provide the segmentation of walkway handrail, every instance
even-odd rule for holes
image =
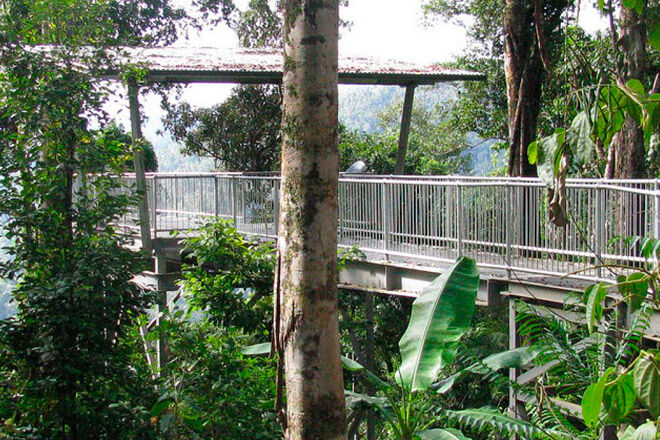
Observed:
[[[472,256],[482,267],[562,276],[606,261],[639,266],[643,261],[636,251],[627,247],[622,237],[638,235],[657,237],[660,232],[660,185],[658,180],[616,180],[568,179],[566,183],[567,209],[570,216],[568,226],[556,227],[547,220],[547,190],[539,178],[522,178],[457,176],[396,176],[341,174],[339,184],[339,243],[343,246],[356,246],[375,257],[408,262],[446,262],[462,255]],[[279,176],[272,173],[148,173],[147,178],[152,235],[157,236],[194,229],[212,217],[231,219],[241,232],[271,239],[277,236],[279,209]],[[609,274],[602,269],[590,269],[579,276],[591,279],[609,278]],[[127,225],[136,225],[135,212],[123,219]],[[134,175],[127,174],[122,177],[128,183],[134,180]]]

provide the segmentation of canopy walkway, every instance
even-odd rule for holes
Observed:
[[[341,175],[339,186],[339,220],[338,239],[341,247],[358,247],[370,262],[376,260],[434,267],[462,256],[472,256],[483,270],[502,271],[507,278],[520,273],[578,279],[611,279],[614,275],[601,265],[612,264],[637,266],[645,262],[623,238],[633,236],[658,237],[660,232],[660,186],[657,180],[613,180],[569,179],[566,186],[568,225],[559,228],[548,221],[546,212],[547,190],[539,179],[491,177],[447,177]],[[151,235],[154,240],[164,239],[176,231],[180,235],[194,234],[195,229],[214,218],[230,219],[241,233],[273,240],[277,235],[279,205],[279,177],[275,175],[252,175],[241,173],[209,173],[183,174],[147,173],[147,194]],[[122,225],[130,230],[139,230],[136,210],[122,219]],[[127,174],[124,178],[130,186],[136,177]]]
[[[603,265],[609,265],[636,267],[646,264],[637,249],[625,241],[630,236],[660,237],[660,180],[608,180],[570,179],[566,185],[568,224],[559,228],[547,220],[547,190],[539,179],[487,177],[445,177],[341,175],[339,185],[338,241],[341,248],[357,248],[365,255],[362,260],[349,262],[340,275],[339,286],[349,289],[413,297],[451,262],[461,255],[476,259],[481,272],[481,284],[476,303],[481,306],[504,305],[507,298],[545,306],[560,314],[567,293],[595,280],[614,281],[617,274]],[[237,173],[146,174],[148,215],[150,248],[154,250],[154,271],[144,273],[137,282],[163,293],[158,307],[171,307],[181,297],[176,282],[180,277],[180,238],[196,234],[199,227],[217,218],[230,220],[241,233],[268,240],[277,239],[280,176]],[[145,237],[136,208],[121,219],[121,226],[137,237]],[[515,301],[508,301],[510,348],[518,347]],[[660,311],[652,314],[644,339],[660,342]],[[126,189],[135,186],[135,175],[124,175]],[[512,371],[512,381],[518,374]]]

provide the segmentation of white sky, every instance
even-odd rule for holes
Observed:
[[[350,0],[349,6],[341,8],[341,18],[352,23],[349,29],[342,29],[339,47],[341,54],[406,60],[427,63],[448,61],[463,52],[467,43],[464,28],[453,24],[437,21],[429,25],[424,25],[422,18],[422,0]],[[232,31],[224,25],[214,29],[207,29],[202,32],[192,32],[187,40],[181,39],[176,46],[237,47],[237,40]],[[194,106],[211,106],[221,102],[229,95],[232,85],[189,85],[184,91],[182,99],[189,102]],[[154,95],[142,98],[146,117],[144,133],[149,140],[155,141],[155,131],[159,128],[162,115],[158,99]],[[592,32],[603,27],[603,22],[593,8],[583,4],[580,23],[587,31]],[[125,127],[129,127],[126,103],[123,109],[119,110],[116,105],[111,106],[111,112]],[[181,5],[187,4],[187,0],[178,0]],[[238,0],[239,6],[247,0]],[[127,103],[125,98],[118,102]]]

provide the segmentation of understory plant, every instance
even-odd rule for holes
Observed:
[[[275,393],[275,362],[268,358],[245,357],[240,351],[251,338],[236,327],[222,327],[207,319],[191,321],[180,311],[168,318],[165,333],[168,345],[169,361],[160,382],[160,394],[151,410],[151,414],[157,421],[159,431],[169,439],[247,439],[274,440],[282,436],[276,421],[272,397]]]
[[[184,240],[184,254],[187,260],[182,269],[183,278],[180,285],[188,306],[203,311],[207,319],[221,327],[233,327],[242,329],[248,333],[266,334],[270,326],[270,317],[272,305],[271,297],[275,264],[274,249],[271,243],[252,241],[241,235],[233,225],[231,221],[220,219],[203,226],[192,236]]]
[[[518,333],[522,341],[533,354],[534,369],[527,371],[525,381],[509,383],[517,399],[517,416],[528,420],[536,436],[555,439],[590,439],[655,440],[658,436],[658,426],[660,422],[660,354],[643,338],[649,329],[651,315],[658,306],[658,275],[657,254],[660,244],[658,240],[638,237],[629,241],[639,249],[648,262],[642,267],[611,265],[605,269],[619,272],[616,284],[597,283],[589,286],[582,292],[570,295],[567,299],[564,312],[522,302],[516,304]],[[486,425],[501,427],[502,423],[474,414],[465,414],[460,421],[473,426]]]
[[[584,392],[581,402],[583,421],[595,437],[605,435],[608,430],[616,430],[620,439],[654,439],[659,435],[660,415],[660,350],[648,347],[644,342],[643,335],[649,329],[651,316],[660,304],[660,266],[658,262],[660,240],[646,237],[634,237],[627,240],[628,244],[637,248],[647,262],[641,267],[617,265],[608,269],[618,271],[617,282],[609,286],[601,282],[588,287],[581,298],[585,309],[585,318],[588,336],[595,339],[599,355],[595,377]]]
[[[355,361],[347,358],[342,359],[345,370],[354,373],[371,384],[378,392],[372,396],[346,390],[346,398],[348,413],[347,428],[350,439],[356,434],[360,424],[370,411],[375,411],[385,422],[388,438],[400,440],[425,439],[450,439],[455,440],[467,438],[460,430],[442,425],[465,414],[461,411],[451,412],[437,406],[432,398],[433,394],[443,393],[449,390],[460,376],[469,372],[481,374],[502,368],[521,365],[530,359],[520,350],[497,354],[456,373],[443,381],[439,381],[440,372],[454,361],[462,337],[469,328],[474,312],[476,296],[479,285],[479,276],[474,259],[462,257],[425,288],[413,304],[412,314],[406,331],[399,342],[402,363],[395,374],[393,383],[382,379]],[[512,419],[508,422],[516,432],[526,429],[533,430],[527,424]],[[262,344],[248,349],[251,354],[267,353],[270,344]],[[482,417],[506,417],[489,410],[475,410]]]

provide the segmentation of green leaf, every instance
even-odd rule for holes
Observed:
[[[603,396],[603,403],[606,411],[611,421],[616,424],[620,423],[628,414],[632,409],[634,405],[636,397],[633,378],[630,374],[626,374],[618,378],[615,383],[605,388]]]
[[[604,372],[597,382],[592,384],[586,389],[581,402],[582,411],[582,415],[586,425],[592,427],[598,420],[603,399],[605,386],[609,377],[614,369],[610,368]]]
[[[660,352],[643,352],[643,353],[633,369],[634,385],[639,399],[655,419],[660,417],[660,380]]]
[[[154,405],[151,410],[151,415],[154,417],[158,417],[166,410],[170,407],[174,400],[170,398],[169,395],[162,395]]]
[[[535,141],[528,145],[527,151],[528,159],[529,163],[533,165],[536,164],[538,156],[538,141]]]
[[[604,145],[609,145],[613,137],[621,128],[625,119],[625,111],[627,98],[617,86],[605,86],[602,90],[597,104],[594,108],[594,133]]]
[[[563,128],[557,128],[555,131],[555,135],[558,148],[559,147],[561,147],[565,143],[566,137],[566,130]]]
[[[622,2],[625,7],[631,10],[633,10],[638,14],[642,14],[645,4],[645,0],[623,0]]]
[[[542,181],[550,188],[554,188],[554,179],[561,157],[563,151],[562,147],[565,141],[566,133],[565,129],[557,129],[553,135],[542,138],[537,145],[537,172]]]
[[[452,362],[455,356],[459,340],[468,329],[473,316],[477,292],[479,285],[479,274],[474,259],[462,257],[422,291],[413,304],[411,317],[406,331],[399,342],[402,363],[395,375],[397,382],[405,389],[411,391],[427,390],[436,378],[441,369]]]
[[[586,425],[591,427],[598,419],[604,391],[604,387],[597,383],[593,383],[587,388],[584,393],[581,404],[583,417]]]
[[[386,397],[370,396],[365,394],[357,393],[351,391],[345,390],[346,408],[350,411],[354,411],[367,408],[372,409],[376,409],[384,413],[386,413],[391,410],[391,405],[389,401]]]
[[[632,440],[656,440],[658,435],[658,428],[655,422],[651,421],[647,421],[647,422],[641,425],[636,428],[633,434]]]
[[[242,354],[248,356],[262,356],[270,354],[271,347],[271,343],[261,343],[246,347],[240,351]]]
[[[520,368],[533,360],[536,355],[529,347],[520,347],[491,355],[485,358],[481,361],[473,364],[444,379],[437,383],[433,384],[431,388],[439,394],[443,394],[453,387],[456,380],[461,376],[469,372],[479,374],[486,374],[492,371],[496,371],[505,368]]]
[[[183,416],[183,420],[186,426],[187,426],[194,431],[201,431],[203,428],[203,423],[198,416],[188,415]]]
[[[585,291],[584,296],[586,304],[586,321],[589,333],[593,333],[595,324],[602,318],[603,308],[603,303],[607,295],[605,284],[603,282],[589,286]]]
[[[640,80],[636,79],[630,79],[626,84],[627,88],[631,90],[637,97],[642,98],[646,97],[646,94],[644,86]]]
[[[649,27],[648,36],[648,43],[656,50],[660,51],[660,19],[658,19]]]
[[[436,428],[438,429],[431,429],[415,433],[416,437],[422,440],[471,440],[467,437],[459,430],[450,428],[442,429]]]
[[[627,275],[629,276],[622,275],[617,278],[619,292],[624,296],[629,307],[630,312],[632,313],[639,310],[647,294],[649,284],[647,275],[643,273],[638,272]]]
[[[372,384],[379,390],[388,390],[391,386],[359,363],[355,361],[344,356],[342,356],[341,359],[342,367],[348,371],[353,372],[357,372],[361,373],[364,378]]]
[[[348,371],[355,372],[361,371],[365,369],[366,368],[359,363],[354,360],[351,359],[344,356],[341,356],[341,363],[343,368]]]
[[[443,394],[450,390],[454,386],[455,382],[462,374],[462,372],[458,372],[444,379],[439,382],[432,385],[431,388],[439,394]]]
[[[591,161],[595,147],[595,143],[591,140],[592,124],[588,112],[582,111],[576,115],[571,124],[571,137],[572,141],[575,145],[575,158],[581,163],[587,163]]]
[[[475,364],[467,368],[468,371],[478,373],[486,373],[490,371],[496,371],[505,368],[520,368],[532,361],[536,357],[536,353],[528,347],[520,347],[491,355],[483,359],[481,364]],[[484,364],[487,368],[487,371],[483,366]]]
[[[455,417],[462,423],[480,430],[485,426],[493,427],[505,434],[520,434],[530,438],[537,434],[541,434],[542,431],[530,423],[507,416],[495,409],[489,408],[480,408],[476,409],[470,409],[458,411],[446,411],[450,417]]]

